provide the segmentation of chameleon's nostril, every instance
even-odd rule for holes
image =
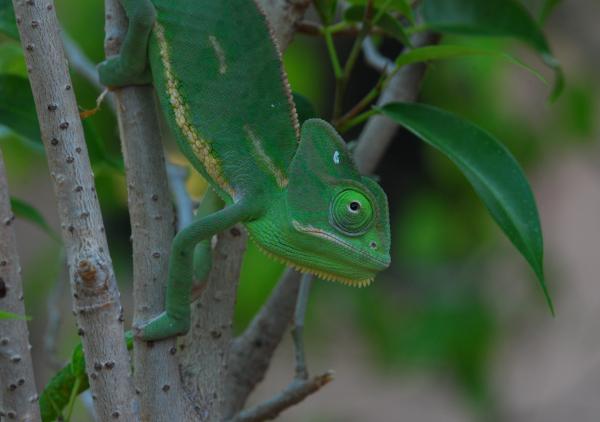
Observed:
[[[371,241],[370,246],[372,249],[376,249],[377,247],[377,243],[373,242],[372,243]]]

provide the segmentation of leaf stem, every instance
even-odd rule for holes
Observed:
[[[332,120],[336,120],[341,115],[342,111],[343,101],[350,76],[362,49],[362,44],[372,28],[373,8],[373,0],[368,0],[361,28],[356,38],[344,67],[343,72],[338,78],[336,75],[336,83],[334,105]]]
[[[327,48],[333,69],[336,79],[341,78],[343,73],[335,47],[333,40],[331,29],[330,27],[324,27],[323,30],[323,36],[324,36]]]

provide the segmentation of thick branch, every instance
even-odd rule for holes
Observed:
[[[160,313],[164,308],[165,292],[171,241],[174,234],[174,214],[167,182],[167,177],[153,90],[151,86],[133,86],[114,90],[114,95],[117,105],[120,136],[125,160],[129,207],[133,245],[134,297],[134,321],[144,321]],[[148,343],[136,340],[134,351],[135,385],[141,399],[141,419],[148,421],[179,421],[192,420],[194,413],[193,408],[184,391],[175,354],[176,339],[168,339],[160,342]],[[107,56],[116,54],[127,26],[124,14],[117,0],[106,0],[106,37],[105,50]]]
[[[0,319],[0,419],[24,421],[40,421],[40,413],[29,344],[27,322],[23,319]],[[21,276],[21,270],[17,253],[15,232],[12,226],[14,219],[10,206],[10,199],[2,154],[0,150],[0,310],[25,317],[25,310],[23,299]]]
[[[55,10],[51,0],[13,0],[31,85],[52,180],[57,198],[63,238],[68,258],[68,265],[74,300],[74,309],[82,338],[92,392],[97,399],[95,403],[96,412],[101,420],[121,419],[129,421],[137,420],[135,395],[130,373],[129,355],[125,346],[119,295],[109,253],[89,159],[75,97],[59,32]]]
[[[249,395],[263,378],[269,365],[275,350],[289,327],[290,322],[295,310],[296,299],[300,283],[301,274],[289,268],[276,287],[266,303],[252,321],[249,326],[241,336],[235,339],[230,350],[229,369],[227,376],[226,390],[225,417],[231,417],[241,410]]]
[[[203,417],[202,421],[222,422],[222,405],[224,398],[225,373],[227,369],[228,352],[232,334],[232,323],[242,259],[246,246],[247,235],[240,224],[218,235],[217,245],[213,252],[213,266],[201,297],[193,306],[191,330],[181,343],[182,349],[182,373],[186,387]]]
[[[333,372],[327,372],[327,373],[305,380],[296,379],[278,395],[271,399],[254,407],[241,412],[228,422],[257,422],[274,419],[283,411],[299,403],[312,394],[318,391],[333,379]]]

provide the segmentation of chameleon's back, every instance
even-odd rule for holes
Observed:
[[[298,131],[297,120],[277,50],[270,37],[265,18],[252,0],[152,0],[157,10],[157,21],[150,42],[150,58],[153,78],[164,112],[184,154],[227,200],[262,191],[273,185],[284,187],[287,183],[287,170],[297,147]]]

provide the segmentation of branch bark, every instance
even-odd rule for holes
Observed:
[[[133,245],[134,321],[145,321],[164,310],[165,292],[171,243],[174,233],[174,214],[170,195],[153,88],[149,85],[124,87],[114,90],[121,143],[125,160],[129,207]],[[173,338],[158,342],[148,343],[136,339],[133,351],[136,390],[141,397],[141,421],[182,421],[195,420],[197,416],[183,386],[175,353],[177,340]],[[106,29],[105,50],[107,57],[118,53],[127,25],[126,16],[117,0],[106,0]]]
[[[0,419],[14,420],[32,422],[40,420],[40,413],[29,344],[29,334],[27,324],[24,319],[0,319]],[[0,150],[0,310],[25,317],[21,277],[21,269],[17,252],[15,231],[12,226],[14,219],[10,206],[10,199],[3,158]]]
[[[326,372],[326,373],[304,380],[296,379],[289,384],[280,394],[269,400],[256,406],[241,412],[227,422],[257,422],[274,419],[283,411],[299,403],[312,394],[318,391],[325,385],[329,383],[333,378],[333,372]]]
[[[265,304],[241,336],[235,339],[231,346],[226,386],[225,418],[231,418],[242,409],[249,395],[263,378],[268,368],[275,350],[289,327],[292,318],[294,314],[301,276],[300,272],[288,269]]]
[[[82,127],[59,32],[55,10],[51,0],[13,0],[20,37],[24,52],[41,131],[58,205],[62,236],[66,249],[76,317],[83,344],[92,393],[96,398],[95,408],[100,420],[122,419],[129,421],[137,420],[135,395],[131,378],[129,356],[125,345],[119,294],[110,257]]]
[[[232,323],[242,259],[246,246],[247,236],[241,225],[238,225],[218,235],[217,245],[213,252],[213,266],[201,297],[193,306],[191,330],[181,342],[182,352],[182,372],[187,391],[190,393],[199,409],[203,421],[219,422],[223,420],[222,412],[224,399],[225,374],[227,369],[228,353],[232,335]]]
[[[270,25],[274,33],[277,42],[282,52],[285,50],[292,39],[296,30],[296,26],[302,19],[312,0],[255,0],[266,14]]]

